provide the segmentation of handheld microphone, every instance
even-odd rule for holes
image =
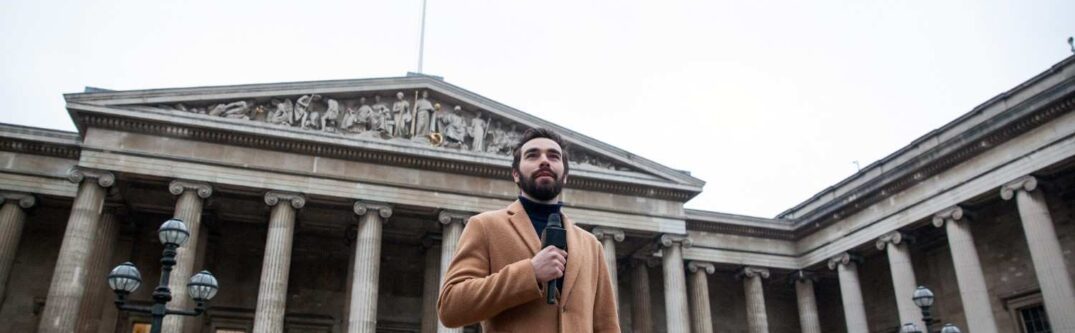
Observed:
[[[555,246],[562,250],[567,250],[566,232],[561,221],[561,217],[559,213],[553,213],[549,215],[546,226],[542,234],[543,248],[550,246]],[[560,289],[563,284],[563,277],[547,281],[547,293],[546,298],[547,304],[556,304]],[[566,264],[565,271],[566,273]]]

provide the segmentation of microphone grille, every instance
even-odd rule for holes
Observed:
[[[562,226],[562,224],[561,217],[559,213],[551,213],[548,218],[548,224],[554,226],[558,226],[558,227]]]

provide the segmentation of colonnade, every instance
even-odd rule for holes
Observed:
[[[95,284],[101,284],[100,277],[91,277],[87,273],[101,270],[116,239],[116,218],[104,210],[106,191],[116,182],[113,174],[104,171],[73,169],[69,178],[78,185],[39,325],[39,332],[70,332],[94,323],[80,319],[101,312],[83,304]],[[1027,175],[1000,187],[1000,197],[1016,203],[1048,314],[1075,314],[1075,294],[1048,208],[1035,178]],[[253,326],[256,333],[283,332],[289,271],[297,211],[306,206],[304,194],[269,190],[264,196],[265,204],[271,208]],[[715,273],[714,263],[684,260],[684,249],[692,247],[692,240],[684,235],[663,234],[657,238],[663,275],[666,332],[712,332],[713,326],[707,275]],[[379,267],[383,228],[394,212],[390,204],[355,200],[352,210],[359,220],[351,269],[346,332],[376,332]],[[946,232],[969,332],[998,332],[982,269],[968,224],[973,222],[965,208],[956,205],[935,213],[931,223]],[[189,307],[183,284],[199,262],[199,243],[204,241],[200,218],[205,201],[214,191],[208,183],[175,180],[169,184],[169,191],[178,197],[174,215],[186,222],[191,235],[188,245],[180,248],[172,285],[174,306]],[[427,241],[425,267],[422,332],[462,332],[441,326],[435,318],[435,306],[440,284],[457,245],[465,223],[472,213],[444,210],[437,215],[443,231],[438,241]],[[875,246],[888,256],[900,323],[922,321],[921,314],[909,298],[917,283],[908,246],[914,240],[896,229],[876,239]],[[3,298],[26,217],[25,210],[35,205],[34,195],[0,191],[0,259],[0,302]],[[869,332],[858,272],[861,259],[852,253],[841,253],[828,260],[827,265],[838,276],[847,331]],[[747,307],[749,332],[768,332],[768,321],[762,281],[770,277],[769,268],[745,266],[736,275],[742,282]],[[630,266],[632,312],[632,332],[652,332],[648,268],[654,266],[654,260],[640,260]],[[820,332],[820,326],[814,286],[815,276],[801,270],[792,275],[802,332]],[[592,231],[603,245],[615,287],[617,267],[616,243],[625,240],[624,231],[600,226]],[[1055,332],[1075,332],[1075,316],[1057,315],[1048,317]],[[182,317],[171,317],[165,323],[167,331],[184,332],[196,324]]]

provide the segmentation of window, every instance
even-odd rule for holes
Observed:
[[[1025,307],[1019,309],[1020,319],[1025,333],[1051,333],[1052,331],[1048,321],[1048,318],[1043,305],[1039,304],[1038,305]]]
[[[1043,301],[1042,296],[1039,290],[1031,290],[1014,294],[1007,297],[1001,297],[1011,317],[1014,328],[1013,332],[1026,333],[1052,333],[1047,314],[1043,305]]]

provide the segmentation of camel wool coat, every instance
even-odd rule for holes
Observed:
[[[620,332],[617,307],[601,243],[590,233],[578,227],[566,215],[563,220],[567,233],[568,255],[560,301],[554,305],[547,304],[543,291],[546,286],[539,286],[530,259],[540,250],[541,241],[519,200],[504,209],[482,213],[471,218],[463,231],[455,254],[446,273],[438,300],[438,316],[446,327],[459,327],[481,321],[483,332],[565,332]]]

